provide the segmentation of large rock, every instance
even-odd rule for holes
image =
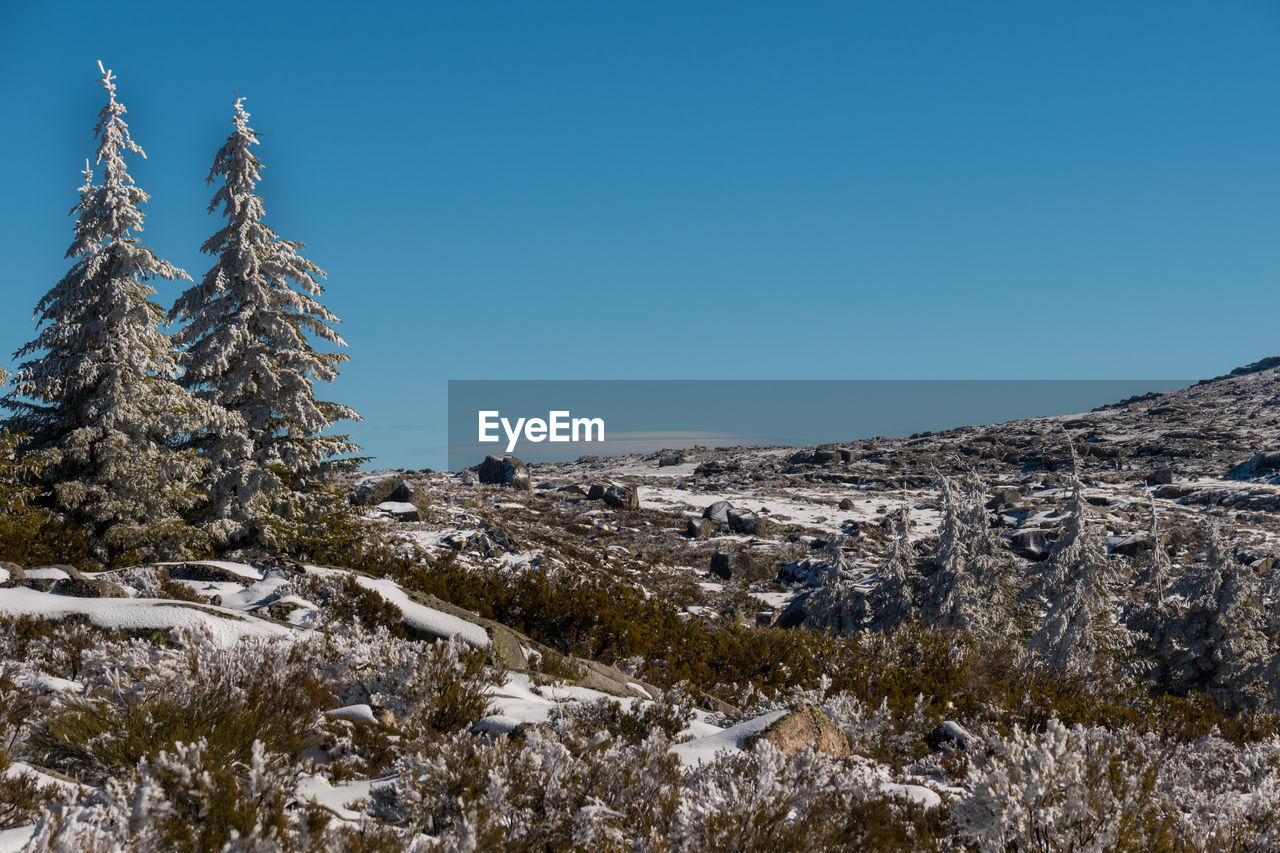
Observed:
[[[781,752],[788,755],[794,754],[808,748],[824,752],[835,757],[843,757],[850,753],[850,743],[844,732],[817,707],[806,702],[770,725],[760,734],[749,740],[747,746],[761,740],[767,741]]]
[[[731,510],[726,513],[727,523],[733,531],[741,534],[763,536],[768,534],[770,526],[768,520],[751,511],[743,510]]]
[[[228,582],[248,585],[254,581],[244,574],[221,566],[204,563],[193,562],[170,565],[165,567],[166,572],[171,579],[193,581],[205,583]]]
[[[640,502],[637,488],[625,486],[612,486],[604,491],[602,499],[608,506],[618,509],[634,510],[640,508]]]
[[[1174,474],[1171,467],[1165,466],[1152,471],[1146,476],[1145,481],[1148,485],[1168,485],[1173,483]]]
[[[1051,544],[1045,531],[1036,529],[1017,531],[1009,537],[1010,548],[1018,555],[1032,561],[1038,562],[1048,558],[1051,548]]]
[[[691,538],[702,539],[707,539],[711,537],[713,529],[712,523],[709,519],[696,517],[686,517],[686,535]]]
[[[398,521],[407,522],[418,522],[422,520],[421,512],[414,504],[406,502],[386,501],[377,505],[378,509],[390,515]]]
[[[713,554],[710,563],[710,572],[726,580],[736,579],[746,581],[762,580],[776,575],[776,570],[766,561],[747,551],[734,551],[732,552],[717,552]]]
[[[120,586],[102,579],[91,579],[83,576],[77,577],[71,577],[55,581],[50,588],[50,592],[60,595],[81,598],[127,598],[128,594]]]
[[[813,452],[809,460],[814,464],[825,464],[840,459],[840,454],[837,450],[820,449]]]
[[[705,508],[703,512],[703,517],[713,522],[724,524],[728,523],[728,513],[734,509],[728,501],[718,501]]]
[[[1020,490],[1014,487],[1001,487],[996,490],[985,505],[987,509],[995,510],[1005,507],[1009,507],[1017,505],[1021,501],[1022,495]]]
[[[532,491],[532,479],[527,465],[516,457],[509,455],[490,455],[474,469],[480,482],[487,485],[498,485],[509,486],[517,490]]]
[[[25,573],[23,568],[15,563],[4,561],[0,561],[0,587],[12,586],[16,586],[25,580]]]
[[[675,453],[666,453],[659,456],[658,461],[658,467],[669,467],[678,465],[683,462],[683,455],[677,452]]]
[[[1264,451],[1256,454],[1250,459],[1232,466],[1228,473],[1228,479],[1247,479],[1280,470],[1280,451]]]
[[[387,497],[387,501],[413,504],[423,515],[432,504],[432,499],[428,492],[418,483],[406,479]]]
[[[402,472],[385,469],[367,474],[354,482],[351,489],[350,498],[352,503],[359,506],[374,506],[392,499],[392,494],[398,490],[406,481],[406,477]]]

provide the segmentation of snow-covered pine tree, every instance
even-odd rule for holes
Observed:
[[[127,173],[126,154],[145,155],[129,134],[124,107],[116,98],[115,75],[98,64],[107,98],[94,133],[99,141],[95,162],[103,168],[102,184],[95,184],[92,167],[86,162],[73,240],[66,256],[76,259],[70,270],[38,303],[35,314],[43,329],[15,355],[24,359],[2,404],[12,413],[5,426],[26,437],[22,452],[41,455],[43,482],[51,489],[58,507],[68,512],[94,536],[94,557],[103,561],[184,555],[198,545],[180,515],[202,501],[197,481],[206,463],[193,451],[177,449],[181,441],[194,431],[224,429],[233,422],[226,413],[186,392],[176,381],[180,369],[170,339],[161,329],[166,313],[148,298],[156,293],[149,281],[185,277],[185,272],[159,258],[135,236],[144,226],[140,206],[150,198]]]
[[[1004,623],[1001,588],[995,583],[996,570],[992,561],[997,555],[997,546],[990,532],[982,502],[984,493],[979,485],[963,489],[949,477],[939,474],[939,486],[943,517],[938,541],[931,560],[934,569],[926,580],[926,594],[921,609],[922,618],[933,623],[985,636]]]
[[[813,629],[835,633],[853,633],[862,627],[867,617],[867,596],[855,579],[853,569],[839,539],[833,537],[826,543],[823,553],[823,561],[809,576],[820,584],[810,593],[805,605],[805,626]]]
[[[1039,581],[1034,588],[1047,610],[1030,646],[1043,654],[1051,666],[1067,673],[1080,673],[1089,669],[1098,657],[1122,651],[1128,646],[1127,635],[1117,618],[1112,601],[1114,571],[1107,561],[1102,537],[1088,524],[1089,505],[1084,498],[1080,461],[1072,447],[1071,496],[1066,511],[1066,521]]]
[[[1150,520],[1148,533],[1152,546],[1140,567],[1137,577],[1138,594],[1125,615],[1125,624],[1133,634],[1138,657],[1147,662],[1152,677],[1166,689],[1170,684],[1170,663],[1165,635],[1170,623],[1178,617],[1178,607],[1168,594],[1173,572],[1172,561],[1164,545],[1156,502],[1152,494],[1150,509]]]
[[[1265,631],[1265,616],[1256,578],[1251,569],[1235,559],[1218,524],[1210,528],[1206,553],[1206,563],[1190,596],[1185,614],[1170,626],[1167,641],[1172,647],[1174,686],[1177,691],[1196,690],[1207,692],[1223,707],[1234,710],[1258,708],[1266,699],[1263,677],[1271,656]]]
[[[911,523],[909,509],[904,505],[891,518],[893,540],[886,563],[879,572],[879,580],[870,597],[871,627],[883,631],[891,630],[915,618],[919,611],[914,600],[916,591],[923,583],[915,566],[916,553],[910,542]]]
[[[262,165],[252,150],[259,142],[241,98],[235,99],[233,131],[216,154],[207,182],[220,184],[208,208],[211,213],[220,206],[228,223],[204,243],[202,250],[216,259],[201,281],[181,295],[169,317],[187,322],[175,337],[187,357],[183,385],[243,418],[245,433],[206,433],[198,437],[197,446],[213,463],[208,483],[212,499],[205,524],[220,544],[280,545],[290,522],[308,507],[310,494],[326,472],[345,463],[337,458],[359,449],[347,436],[322,433],[339,420],[360,420],[350,407],[315,399],[314,381],[332,382],[347,354],[319,352],[310,339],[346,346],[333,327],[340,320],[320,304],[322,269],[299,253],[304,244],[282,239],[264,223],[263,199],[255,193]]]

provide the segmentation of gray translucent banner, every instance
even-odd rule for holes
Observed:
[[[448,467],[455,471],[475,465],[489,454],[511,453],[528,462],[569,461],[584,455],[623,455],[702,446],[797,446],[844,442],[877,436],[891,437],[1032,417],[1079,413],[1133,396],[1185,387],[1191,383],[1173,380],[462,380],[451,380],[448,385]]]

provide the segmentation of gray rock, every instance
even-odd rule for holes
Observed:
[[[1280,451],[1264,451],[1255,454],[1251,459],[1232,466],[1228,472],[1228,478],[1242,480],[1262,475],[1269,472],[1280,470]]]
[[[589,500],[602,500],[607,489],[606,485],[600,484],[592,484],[587,491],[586,496]]]
[[[418,483],[406,479],[388,496],[387,501],[412,504],[421,512],[425,514],[426,510],[432,505],[432,499],[428,492]]]
[[[687,517],[686,520],[686,535],[691,538],[702,539],[707,539],[711,537],[713,529],[712,522],[706,518]]]
[[[1051,546],[1045,530],[1020,530],[1009,537],[1010,548],[1018,555],[1036,562],[1046,559],[1049,555]]]
[[[796,628],[802,625],[807,615],[807,601],[812,591],[806,591],[794,598],[778,616],[774,622],[772,627],[783,628]]]
[[[61,579],[54,582],[49,591],[55,594],[80,598],[127,598],[128,594],[119,586],[103,579],[91,579],[81,576]]]
[[[399,489],[405,482],[406,478],[403,473],[396,471],[383,469],[366,475],[356,482],[350,494],[350,499],[353,504],[360,506],[374,506],[392,499],[391,495]]]
[[[1148,485],[1168,485],[1173,483],[1173,473],[1172,468],[1166,466],[1161,468],[1155,469],[1146,476],[1145,481]]]
[[[996,490],[990,499],[985,504],[986,508],[994,510],[1004,507],[1017,505],[1021,500],[1022,496],[1021,492],[1017,488],[1009,487],[1004,487]]]
[[[852,510],[855,505],[853,501],[849,498],[843,498],[839,504],[839,508],[845,511]]]
[[[605,490],[602,499],[608,506],[618,509],[634,510],[640,508],[638,489],[633,487],[619,486],[614,486]]]
[[[717,523],[728,524],[728,513],[734,509],[728,501],[719,501],[712,504],[705,509],[703,513],[703,517]]]
[[[732,552],[717,552],[711,557],[710,568],[712,573],[726,580],[735,579],[745,581],[761,580],[776,576],[777,572],[764,560],[747,551],[734,551]]]
[[[925,741],[932,749],[945,751],[964,750],[976,743],[976,738],[956,721],[946,720],[941,723],[931,732],[925,736]]]
[[[532,491],[532,479],[527,465],[516,457],[509,455],[490,455],[474,469],[481,484],[508,486],[517,490]]]
[[[810,461],[814,464],[824,464],[840,459],[839,451],[822,449],[820,450],[815,450],[810,457]]]
[[[678,465],[683,462],[683,456],[678,453],[667,453],[659,456],[658,463],[658,467],[669,467]]]
[[[251,584],[251,580],[236,572],[219,566],[197,563],[182,563],[164,567],[170,579],[203,582],[228,582],[246,585]]]
[[[760,536],[764,536],[768,534],[770,527],[769,521],[753,512],[745,510],[729,510],[726,514],[727,522],[731,529],[737,533]]]
[[[378,504],[378,509],[390,515],[398,521],[407,522],[418,522],[422,520],[422,515],[418,508],[410,503],[403,503],[392,501],[389,501]]]
[[[21,584],[26,578],[24,569],[16,563],[5,561],[0,561],[0,569],[6,570],[8,577],[2,582],[0,582],[0,587],[16,586]]]
[[[1157,488],[1154,492],[1154,497],[1162,499],[1180,499],[1195,492],[1197,488],[1187,485],[1167,485]]]

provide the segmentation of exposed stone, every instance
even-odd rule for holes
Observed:
[[[414,504],[405,502],[387,501],[376,505],[379,510],[390,515],[398,521],[409,522],[418,522],[422,520],[421,512]]]
[[[185,580],[209,583],[214,582],[229,582],[243,584],[252,583],[244,575],[220,566],[192,562],[165,566],[166,572],[171,579],[178,580]]]
[[[691,538],[706,539],[711,537],[713,530],[712,522],[706,518],[687,517],[686,520],[686,535]]]
[[[509,486],[517,490],[532,491],[532,479],[527,465],[515,456],[507,455],[490,455],[474,469],[481,484]]]
[[[809,460],[814,464],[824,464],[840,459],[840,453],[834,450],[820,449],[813,452]]]
[[[638,489],[633,487],[621,486],[614,486],[605,490],[602,499],[609,506],[614,508],[632,510],[640,508]]]
[[[975,737],[956,721],[946,720],[941,723],[925,737],[925,741],[932,749],[949,751],[962,750],[966,749],[977,742]]]
[[[735,579],[749,581],[765,579],[776,575],[776,571],[765,561],[747,551],[734,551],[732,552],[717,552],[711,557],[710,568],[712,573],[726,580]]]
[[[1167,466],[1153,470],[1146,476],[1145,481],[1148,485],[1168,485],[1173,483],[1173,472],[1172,468]]]
[[[607,489],[605,485],[596,483],[590,486],[585,496],[590,500],[602,500]]]
[[[849,754],[850,746],[847,735],[817,707],[806,703],[801,705],[770,725],[761,733],[748,741],[747,745],[762,740],[767,741],[781,752],[789,756],[809,747],[836,757],[842,757]]]
[[[713,522],[723,524],[728,523],[728,513],[734,509],[728,501],[718,501],[705,508],[703,512],[703,518],[708,519]]]
[[[49,591],[55,594],[80,598],[127,598],[128,594],[123,588],[107,580],[86,578],[82,575],[78,577],[73,577],[57,580],[52,585]]]
[[[413,504],[423,515],[432,504],[432,499],[430,495],[420,484],[406,480],[399,485],[388,497],[388,501]]]
[[[851,499],[846,497],[839,502],[839,509],[846,511],[854,509],[855,505]]]
[[[1022,494],[1019,489],[1012,487],[1003,487],[995,490],[992,496],[985,504],[986,508],[996,510],[1004,507],[1015,506],[1022,500]]]
[[[730,509],[726,514],[726,519],[731,529],[741,534],[747,534],[759,536],[764,536],[768,534],[770,526],[768,520],[751,511]]]
[[[382,470],[369,473],[357,480],[350,495],[352,503],[361,506],[374,506],[392,499],[392,494],[398,490],[405,482],[406,478],[403,473],[391,470]]]
[[[670,453],[659,456],[658,463],[658,467],[669,467],[678,465],[683,462],[683,456],[678,453]]]
[[[1018,555],[1033,561],[1041,561],[1047,558],[1051,547],[1047,533],[1042,530],[1033,529],[1019,531],[1011,535],[1009,539],[1010,548]]]

